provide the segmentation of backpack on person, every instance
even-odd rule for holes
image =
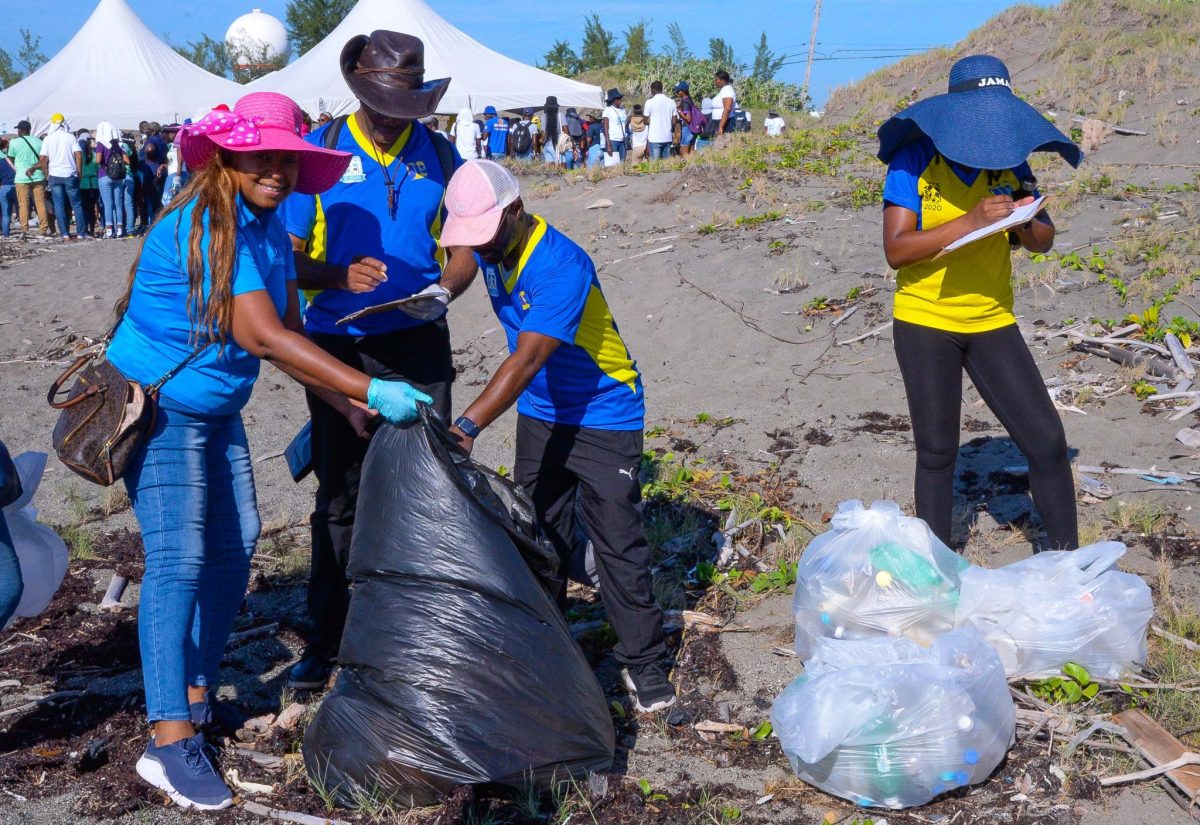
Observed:
[[[117,139],[113,139],[110,143],[105,166],[105,172],[107,177],[114,181],[120,181],[125,179],[127,169],[123,152],[120,147]]]
[[[583,137],[584,131],[581,118],[573,107],[567,110],[565,117],[569,136],[577,142]]]
[[[512,142],[513,152],[519,155],[527,153],[531,151],[533,142],[532,135],[530,131],[529,124],[522,122],[516,125],[512,131]]]
[[[698,106],[688,97],[688,109],[687,113],[688,128],[694,136],[700,136],[705,134],[705,129],[707,124],[707,120]]]

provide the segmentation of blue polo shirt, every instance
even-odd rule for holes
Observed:
[[[187,261],[191,221],[195,200],[154,223],[144,242],[127,312],[108,348],[107,357],[127,378],[148,386],[181,363],[194,351],[187,309],[189,291]],[[260,360],[239,346],[229,335],[223,349],[213,342],[161,388],[162,395],[202,415],[236,414],[248,400],[259,372]],[[295,276],[290,240],[274,210],[256,216],[238,195],[238,236],[231,291],[234,296],[265,289],[282,319]],[[209,234],[206,220],[200,248],[205,262],[203,292],[206,302],[212,288],[208,264]]]
[[[369,256],[385,262],[388,280],[369,293],[356,293],[339,289],[306,292],[309,304],[304,317],[308,332],[357,336],[387,333],[425,323],[397,310],[369,316],[350,324],[338,326],[336,321],[358,310],[410,296],[439,280],[446,255],[438,246],[443,218],[443,204],[446,182],[429,129],[408,127],[386,152],[378,151],[351,115],[344,123],[335,148],[353,154],[349,167],[338,183],[318,196],[294,193],[278,209],[287,232],[307,242],[307,253],[314,259],[345,267],[358,257]],[[389,212],[384,164],[394,183],[395,208]],[[305,140],[322,147],[328,125],[310,134]],[[463,162],[454,150],[455,169]]]
[[[606,430],[641,430],[644,419],[644,399],[641,375],[619,332],[588,254],[570,239],[534,215],[535,226],[525,250],[513,272],[479,260],[494,310],[505,331],[510,352],[515,351],[520,332],[533,332],[552,337],[562,342],[517,401],[519,413],[541,421]]]
[[[485,122],[484,131],[491,154],[494,156],[507,154],[507,143],[509,131],[509,124],[503,117],[493,116]]]

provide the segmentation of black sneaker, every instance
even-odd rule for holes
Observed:
[[[159,748],[152,738],[136,766],[137,773],[147,782],[167,793],[176,804],[182,807],[203,810],[219,810],[230,806],[233,801],[232,793],[217,772],[207,754],[203,734],[196,735]]]
[[[306,651],[299,662],[291,669],[288,682],[288,687],[294,690],[320,690],[327,684],[333,668],[333,657],[313,651]]]
[[[662,710],[673,706],[677,699],[674,687],[669,680],[665,669],[658,662],[640,665],[630,666],[623,671],[624,683],[634,698],[636,710],[643,713]]]
[[[213,733],[232,735],[243,726],[249,717],[231,703],[223,702],[213,698],[213,691],[209,690],[204,701],[190,704],[191,721],[194,727]]]

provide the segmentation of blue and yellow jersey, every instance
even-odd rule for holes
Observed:
[[[607,430],[640,430],[644,419],[644,397],[640,373],[621,336],[602,291],[591,259],[581,247],[534,215],[535,227],[516,267],[511,271],[479,260],[493,308],[506,333],[510,353],[516,349],[519,333],[532,332],[552,337],[562,342],[520,397],[517,408],[520,414],[547,422]]]
[[[906,322],[959,333],[983,332],[1014,324],[1011,255],[1006,233],[996,233],[940,257],[903,267],[898,271],[893,317]],[[989,172],[968,168],[952,163],[937,153],[931,141],[923,140],[908,145],[895,154],[889,166],[883,193],[884,204],[903,207],[917,213],[919,229],[931,229],[967,213],[987,196],[1012,193],[1034,177],[1026,163],[1011,170]]]
[[[337,320],[355,311],[412,295],[439,280],[446,255],[438,246],[443,218],[442,206],[446,182],[428,129],[412,123],[386,152],[379,151],[361,130],[353,114],[347,119],[339,135],[336,148],[353,154],[349,167],[339,182],[319,196],[292,194],[278,210],[288,232],[307,241],[307,252],[312,258],[343,266],[362,256],[376,257],[387,265],[387,281],[370,293],[355,293],[339,289],[305,293],[310,303],[304,316],[307,331],[358,336],[389,332],[423,323],[399,311],[368,316],[348,325],[336,326]],[[327,125],[305,138],[311,143],[323,147]],[[387,178],[394,180],[395,206],[389,211]],[[463,163],[455,151],[455,169]]]

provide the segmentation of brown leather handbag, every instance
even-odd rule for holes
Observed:
[[[131,461],[152,431],[156,415],[156,400],[159,389],[200,353],[203,345],[152,385],[145,388],[121,374],[102,354],[112,332],[96,350],[79,358],[55,380],[48,393],[48,401],[51,407],[62,411],[53,433],[53,445],[60,461],[82,478],[109,487],[124,475]],[[65,399],[57,400],[71,376],[77,376]]]

